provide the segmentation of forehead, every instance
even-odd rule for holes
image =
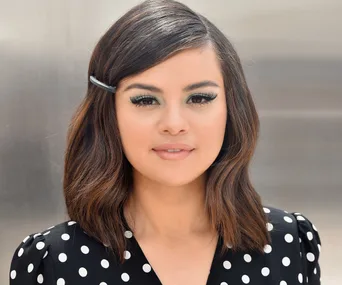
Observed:
[[[159,64],[139,74],[125,78],[120,83],[121,90],[133,83],[143,83],[152,84],[162,88],[182,88],[190,83],[206,80],[211,80],[217,83],[221,87],[223,87],[223,80],[220,65],[213,47],[208,46],[203,48],[190,49],[182,51]]]

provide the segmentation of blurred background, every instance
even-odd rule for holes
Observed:
[[[323,285],[341,284],[340,263],[342,259],[341,241],[342,167],[342,1],[324,0],[244,0],[186,0],[180,1],[206,16],[224,32],[233,43],[241,57],[246,74],[261,120],[260,140],[252,163],[251,177],[256,189],[264,199],[264,204],[302,213],[314,222],[321,235],[322,243],[321,264]],[[87,70],[91,52],[102,34],[125,12],[141,1],[106,1],[72,0],[48,1],[0,0],[0,247],[0,284],[8,284],[9,266],[14,250],[28,234],[39,231],[67,219],[62,192],[63,157],[67,127],[75,109],[85,94],[87,82]]]

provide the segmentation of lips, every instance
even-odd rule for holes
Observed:
[[[153,148],[153,150],[158,151],[176,150],[187,151],[192,151],[194,148],[189,145],[181,143],[170,144],[169,142],[169,144],[165,144],[161,145],[158,146]]]
[[[186,158],[191,154],[193,150],[185,150],[175,151],[171,152],[166,150],[153,150],[161,159],[166,160],[182,160]]]
[[[166,160],[182,160],[189,156],[195,148],[187,144],[181,143],[166,143],[168,144],[163,144],[153,148],[153,150],[161,159]]]

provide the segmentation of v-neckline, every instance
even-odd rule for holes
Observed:
[[[157,274],[149,261],[139,243],[135,237],[133,230],[129,227],[127,222],[124,217],[124,220],[126,228],[126,229],[132,233],[132,237],[130,239],[134,244],[134,248],[139,251],[135,253],[140,256],[142,260],[143,258],[143,264],[147,263],[151,268],[151,271],[149,272],[151,279],[150,285],[163,285]],[[215,270],[217,267],[216,265],[218,261],[218,257],[223,241],[222,242],[222,238],[219,234],[218,236],[214,254],[212,260],[211,259],[211,264],[208,276],[205,284],[208,285],[214,284],[217,277],[217,274],[215,274]]]

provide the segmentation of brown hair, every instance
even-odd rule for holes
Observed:
[[[149,0],[134,7],[113,24],[101,38],[94,49],[89,65],[88,76],[93,75],[99,80],[108,85],[117,86],[122,78],[142,72],[177,53],[190,48],[201,48],[210,44],[215,50],[220,63],[224,80],[227,106],[227,118],[225,136],[222,148],[217,158],[207,171],[206,206],[212,225],[218,232],[222,238],[224,246],[230,244],[234,249],[262,251],[264,247],[270,240],[269,234],[266,228],[266,219],[259,196],[251,184],[248,171],[250,161],[255,149],[259,130],[259,120],[244,74],[238,55],[230,42],[219,29],[203,16],[194,12],[185,5],[175,1],[165,0]],[[89,235],[106,244],[123,263],[123,253],[126,247],[126,241],[124,236],[125,222],[123,208],[132,188],[132,167],[124,155],[115,112],[115,96],[89,82],[86,96],[73,117],[68,132],[63,185],[66,204],[69,218],[76,221]],[[221,253],[228,247],[223,246]]]

